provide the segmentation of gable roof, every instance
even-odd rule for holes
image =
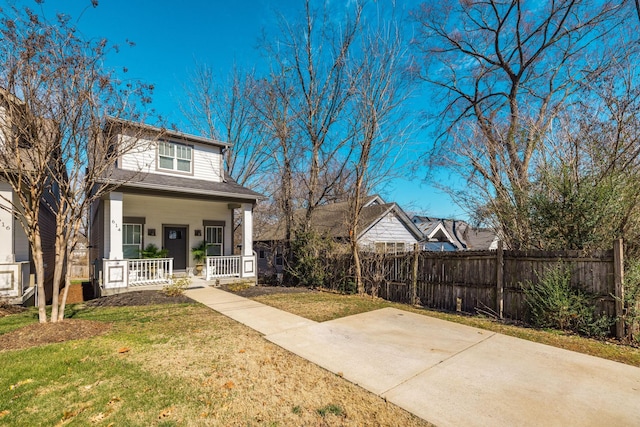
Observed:
[[[138,123],[118,118],[110,117],[106,119],[106,123],[104,127],[106,133],[110,135],[121,133],[123,129],[137,129],[143,132],[152,133],[150,134],[158,135],[160,139],[169,139],[184,142],[191,142],[220,147],[224,148],[233,146],[232,144],[204,137],[186,133],[175,130],[158,127],[142,123]]]
[[[438,237],[439,232],[441,236],[445,236],[447,241],[458,250],[492,250],[497,248],[498,237],[496,232],[490,229],[484,228],[475,228],[464,221],[459,220],[434,218],[415,215],[412,220],[425,235],[425,247],[431,247],[428,242],[441,241]]]
[[[311,222],[312,229],[321,234],[336,239],[347,239],[349,235],[348,219],[349,211],[349,202],[337,202],[316,207],[312,213]],[[378,195],[366,197],[361,210],[358,239],[364,235],[382,219],[392,212],[419,241],[423,235],[396,203],[379,203],[383,201]],[[279,221],[270,227],[264,227],[260,230],[256,230],[256,241],[272,241],[285,240],[285,230],[284,221]],[[294,222],[300,222],[305,214],[305,210],[299,210],[294,213]]]

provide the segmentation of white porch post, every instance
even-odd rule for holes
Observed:
[[[241,208],[242,210],[242,245],[241,268],[241,277],[246,278],[253,278],[257,281],[256,268],[256,258],[253,254],[253,219],[252,214],[253,204],[242,204]]]
[[[242,204],[242,237],[243,235],[242,244],[242,256],[253,256],[253,235],[252,204]]]
[[[109,198],[104,202],[109,204],[108,214],[109,240],[109,244],[108,259],[123,259],[123,239],[122,232],[123,210],[123,194],[120,192],[113,192],[109,194]]]

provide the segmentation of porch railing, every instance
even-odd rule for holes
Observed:
[[[148,259],[128,259],[128,282],[129,286],[143,285],[165,283],[170,283],[173,275],[173,258],[152,258]]]
[[[214,256],[206,258],[206,280],[210,280],[214,278],[233,277],[241,277],[241,256]]]

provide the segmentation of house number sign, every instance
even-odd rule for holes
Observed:
[[[4,228],[6,230],[11,230],[11,226],[10,224],[6,224],[4,221],[0,220],[0,228]]]

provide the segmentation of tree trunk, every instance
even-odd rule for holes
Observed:
[[[32,256],[36,272],[37,292],[38,317],[40,323],[47,323],[46,304],[46,296],[44,282],[44,265],[42,247],[41,239],[38,226],[33,232],[34,234],[32,239],[33,243],[32,248]]]
[[[56,227],[55,254],[55,262],[53,282],[52,307],[51,310],[51,322],[56,323],[59,319],[59,301],[60,285],[64,277],[64,273],[66,258],[66,245],[67,241],[64,235],[64,227],[66,226],[62,221],[65,215],[60,215],[60,211],[57,216]],[[64,203],[61,203],[60,210],[65,209]]]
[[[360,296],[364,295],[366,290],[365,289],[364,283],[362,279],[362,270],[357,242],[353,238],[351,243],[354,268],[356,287],[357,291]]]

